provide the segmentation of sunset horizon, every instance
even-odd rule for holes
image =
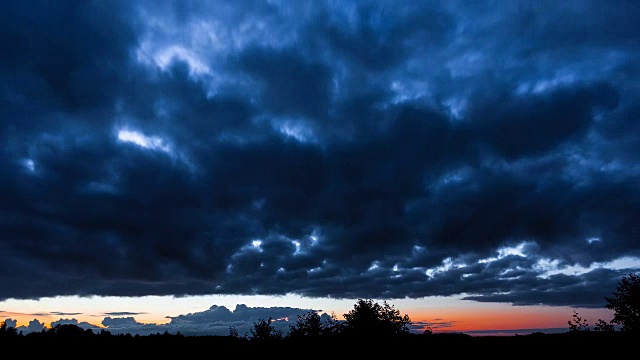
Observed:
[[[114,333],[146,335],[165,332],[196,336],[213,335],[226,337],[229,333],[229,326],[237,326],[241,322],[242,335],[247,335],[258,320],[272,318],[278,320],[277,328],[285,332],[298,320],[294,316],[285,320],[276,317],[283,312],[279,309],[286,308],[292,314],[301,314],[312,311],[334,317],[338,320],[344,320],[344,314],[352,310],[356,301],[328,299],[306,299],[288,296],[265,299],[270,297],[242,297],[226,296],[224,300],[206,307],[205,302],[211,296],[185,297],[180,299],[150,296],[139,299],[121,298],[88,298],[68,297],[31,301],[29,306],[21,305],[21,301],[4,302],[2,309],[12,308],[47,309],[69,309],[65,311],[40,311],[32,313],[0,311],[0,320],[14,320],[16,329],[25,334],[49,329],[58,324],[72,324],[95,331],[106,330]],[[510,336],[537,333],[560,333],[570,331],[567,321],[574,321],[572,312],[577,311],[592,327],[599,318],[609,322],[613,316],[613,311],[605,308],[585,308],[537,306],[516,306],[500,304],[471,304],[467,301],[454,298],[442,299],[374,299],[378,303],[386,302],[403,314],[407,314],[411,319],[410,332],[419,334],[428,329],[436,333],[462,333],[475,336]],[[172,324],[172,319],[188,316],[196,317],[212,309],[224,308],[233,314],[239,307],[245,307],[253,311],[244,318],[227,319],[210,316],[202,319],[200,324],[206,328],[214,324],[218,330],[195,331],[192,323],[182,328],[179,323]],[[103,319],[126,319],[129,323],[121,328],[113,324],[103,325]],[[310,308],[295,308],[290,305],[302,303],[321,306]],[[73,305],[62,307],[61,303],[71,303],[86,312],[72,312]],[[103,311],[88,313],[88,309],[95,308],[97,304],[103,304]],[[156,303],[151,313],[143,311],[150,308],[149,303]],[[172,314],[162,312],[163,307],[173,309]],[[259,306],[260,302],[272,305],[267,307]],[[126,312],[115,311],[119,308],[131,310]],[[113,306],[114,301],[122,304]],[[137,309],[141,312],[130,311]]]
[[[136,334],[177,333],[188,335],[249,335],[257,322],[268,319],[285,334],[301,315],[315,311],[326,321],[343,319],[362,298],[388,303],[411,319],[410,333],[458,333],[487,336],[629,329],[611,298],[624,276],[640,274],[640,65],[640,2],[554,1],[446,1],[150,0],[1,1],[0,6],[0,159],[0,322],[27,335],[67,323],[86,330]]]

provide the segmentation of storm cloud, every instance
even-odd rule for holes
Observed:
[[[633,2],[485,2],[380,2],[106,1],[31,2],[5,1],[0,7],[0,81],[0,156],[0,254],[0,300],[75,295],[119,296],[228,294],[391,299],[465,294],[469,300],[513,303],[601,307],[623,273],[636,271],[640,265],[640,139],[639,110],[640,6]],[[109,326],[138,326],[118,319],[105,320]]]

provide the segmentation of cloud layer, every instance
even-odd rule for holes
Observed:
[[[144,296],[149,295],[252,294],[345,298],[411,298],[465,294],[477,301],[600,307],[624,272],[636,271],[640,262],[640,207],[639,50],[640,8],[635,3],[565,2],[561,4],[465,2],[271,2],[178,1],[140,2],[8,2],[0,6],[0,43],[5,53],[0,59],[0,133],[1,235],[0,299],[28,299],[64,295]]]

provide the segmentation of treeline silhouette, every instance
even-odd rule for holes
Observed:
[[[120,345],[147,351],[168,351],[177,347],[182,349],[217,348],[243,352],[257,350],[262,351],[291,348],[299,348],[313,351],[314,346],[349,349],[360,354],[364,352],[380,355],[379,351],[391,348],[408,350],[428,348],[464,352],[472,349],[485,351],[506,346],[524,348],[529,352],[547,351],[550,346],[560,347],[574,353],[586,346],[590,349],[613,349],[635,345],[640,335],[640,278],[634,274],[628,274],[621,279],[616,290],[611,297],[606,297],[607,308],[614,310],[614,318],[609,322],[599,319],[593,328],[575,310],[566,333],[535,333],[526,335],[502,336],[473,336],[462,333],[435,333],[430,327],[419,333],[410,332],[411,319],[386,301],[381,304],[370,299],[359,299],[351,311],[345,314],[342,322],[332,315],[330,321],[324,321],[316,311],[311,311],[299,316],[295,324],[289,326],[289,332],[284,334],[273,326],[273,318],[261,319],[255,322],[249,333],[241,336],[234,327],[230,327],[228,336],[186,336],[178,332],[173,334],[168,332],[147,335],[113,334],[104,328],[97,332],[72,324],[59,324],[43,331],[24,334],[2,322],[0,328],[0,344],[14,346],[46,345],[49,349],[58,345],[69,346],[81,344],[103,349],[120,349]]]

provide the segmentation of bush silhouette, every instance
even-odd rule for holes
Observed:
[[[589,326],[586,319],[583,319],[575,309],[573,312],[573,321],[568,321],[569,329],[569,331],[574,333],[577,332],[590,331]]]

